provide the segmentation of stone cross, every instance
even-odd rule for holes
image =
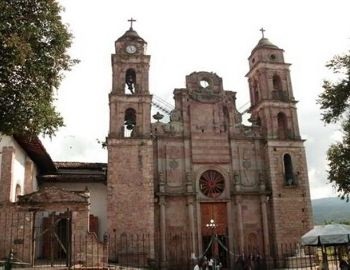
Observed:
[[[137,21],[131,17],[128,21],[129,23],[130,21],[130,29],[132,30],[133,29],[132,25],[134,24],[132,23]]]
[[[263,28],[262,28],[258,31],[261,31],[262,35],[262,38],[264,38],[264,32],[267,31]]]

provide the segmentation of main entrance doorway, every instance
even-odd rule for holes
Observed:
[[[200,203],[201,213],[201,223],[202,245],[202,252],[208,259],[212,258],[216,260],[216,263],[221,263],[223,267],[227,267],[229,265],[229,251],[228,247],[229,245],[228,241],[227,216],[227,207],[226,203],[216,202],[211,203]]]

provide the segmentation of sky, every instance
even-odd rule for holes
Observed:
[[[241,112],[249,106],[249,93],[247,79],[245,75],[248,71],[248,57],[261,37],[260,27],[266,29],[265,36],[273,43],[284,50],[285,61],[292,64],[290,68],[294,94],[295,98],[299,101],[297,105],[300,130],[305,143],[311,192],[312,199],[336,196],[334,188],[328,183],[326,172],[327,168],[326,153],[328,146],[341,138],[339,126],[326,126],[321,122],[320,109],[316,101],[322,90],[323,79],[338,79],[324,66],[334,55],[345,53],[350,49],[350,23],[348,16],[350,0],[311,0],[305,1],[283,0],[179,0],[175,1],[149,0],[59,0],[65,10],[62,14],[62,19],[68,26],[74,37],[69,54],[81,62],[65,73],[65,77],[57,91],[56,108],[65,119],[65,127],[61,129],[53,139],[43,138],[43,143],[54,161],[107,162],[107,151],[97,142],[104,140],[108,133],[109,118],[108,95],[111,90],[111,55],[114,51],[114,41],[123,34],[130,26],[128,19],[132,17],[137,20],[133,26],[140,36],[148,42],[147,54],[151,55],[150,80],[150,89],[151,93],[173,104],[173,89],[185,87],[185,76],[195,71],[205,71],[214,72],[223,79],[224,89],[237,92],[237,107]]]

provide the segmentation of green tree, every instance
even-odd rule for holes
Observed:
[[[60,14],[62,7],[54,0],[0,0],[0,128],[0,132],[7,135],[19,134],[24,135],[36,135],[40,134],[52,136],[63,124],[63,120],[53,104],[55,97],[55,93],[62,79],[64,70],[68,70],[76,61],[67,54],[67,50],[70,46],[72,37],[67,28],[62,22]]]
[[[326,124],[335,123],[340,123],[342,130],[342,140],[331,145],[327,153],[327,158],[329,162],[328,179],[330,182],[334,184],[342,199],[349,201],[350,189],[350,51],[348,54],[335,56],[326,66],[341,77],[335,82],[333,82],[326,80],[323,85],[323,91],[320,95],[318,101],[321,106],[322,111],[322,119]]]

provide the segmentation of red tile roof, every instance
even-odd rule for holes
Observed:
[[[17,142],[24,150],[33,161],[38,167],[40,173],[56,172],[56,168],[55,165],[50,156],[47,152],[45,148],[38,137],[36,136],[31,136],[33,137],[18,135],[13,135],[14,138]]]

